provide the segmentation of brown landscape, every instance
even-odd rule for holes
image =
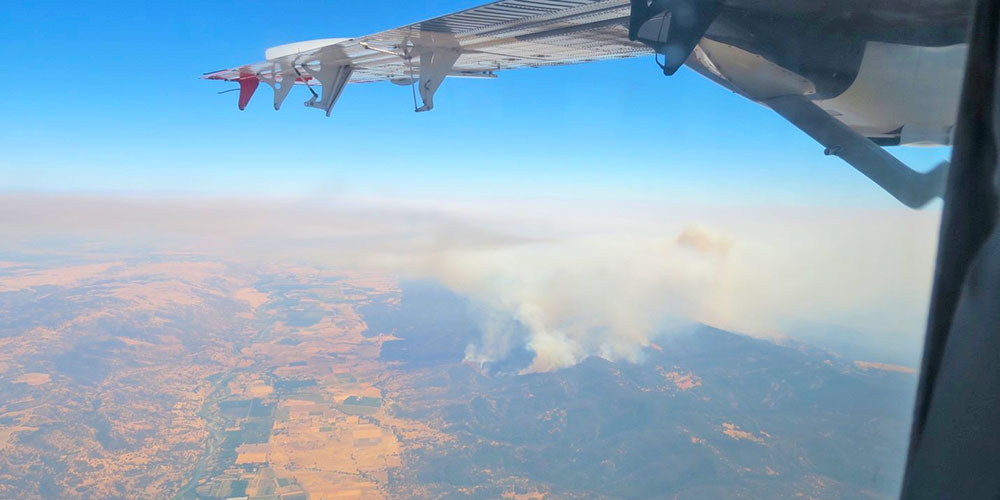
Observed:
[[[52,464],[56,486],[65,498],[168,498],[194,475],[213,438],[214,405],[223,400],[249,400],[273,406],[277,415],[266,443],[239,445],[234,467],[217,477],[196,477],[193,486],[207,496],[235,481],[247,481],[246,496],[324,499],[384,499],[389,471],[401,465],[401,448],[428,445],[449,438],[424,424],[390,416],[385,411],[393,399],[378,384],[389,368],[379,361],[380,348],[391,336],[363,337],[366,326],[355,308],[371,297],[396,293],[396,283],[383,277],[296,267],[240,269],[219,262],[172,256],[155,263],[106,262],[44,269],[8,261],[0,277],[0,290],[39,298],[47,290],[68,291],[57,316],[20,318],[22,331],[9,331],[0,338],[0,385],[16,389],[0,405],[0,498],[45,498],[45,490],[25,496],[23,486],[39,463]],[[85,360],[62,359],[63,363],[84,362],[83,366],[60,369],[49,355],[58,352],[70,353],[87,343],[108,346],[94,362],[115,365],[91,380]],[[302,299],[288,309],[268,306],[273,295],[254,286],[266,275],[281,287],[298,287]],[[308,388],[293,394],[275,392],[274,383],[278,381],[311,381]],[[288,321],[287,312],[308,309],[318,321]],[[176,321],[179,316],[198,318],[192,332]],[[225,424],[239,430],[241,418]],[[362,404],[345,404],[351,397]]]
[[[433,283],[399,281],[385,275],[293,263],[279,265],[187,253],[151,253],[140,259],[103,251],[4,259],[0,267],[0,499],[224,499],[279,500],[442,498],[544,500],[567,499],[712,498],[892,498],[906,441],[905,410],[916,381],[911,368],[872,361],[856,361],[787,340],[784,345],[701,326],[684,335],[664,336],[648,347],[638,363],[590,357],[575,366],[546,373],[525,373],[533,353],[515,350],[495,364],[467,361],[468,346],[480,340],[481,327],[467,299]]]

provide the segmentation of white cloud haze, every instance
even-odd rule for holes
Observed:
[[[19,194],[0,195],[0,233],[7,251],[29,243],[41,249],[52,239],[83,239],[99,245],[140,245],[159,250],[208,252],[246,259],[297,259],[341,268],[354,267],[393,273],[403,277],[435,279],[481,306],[484,337],[468,349],[469,360],[494,361],[522,343],[537,356],[530,370],[545,371],[571,365],[590,355],[634,360],[659,331],[692,321],[756,335],[784,336],[802,324],[828,324],[864,332],[875,344],[919,343],[931,281],[938,213],[902,210],[789,207],[681,207],[666,205],[629,205],[595,202],[499,200],[478,203],[369,200],[339,201],[281,201],[160,198],[150,199]],[[514,335],[511,319],[528,327],[527,338]]]

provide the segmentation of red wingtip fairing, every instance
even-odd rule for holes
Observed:
[[[249,74],[245,74],[240,76],[238,81],[240,86],[240,91],[238,104],[240,111],[244,110],[257,89],[260,82],[259,78],[254,75]]]

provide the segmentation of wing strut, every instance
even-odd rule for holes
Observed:
[[[838,156],[877,184],[899,201],[911,208],[921,208],[936,197],[943,197],[950,163],[943,162],[929,172],[923,173],[913,170],[869,139],[856,132],[802,95],[790,95],[763,100],[765,104],[825,147],[827,155]]]

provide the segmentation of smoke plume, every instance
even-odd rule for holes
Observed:
[[[483,363],[501,361],[515,349],[524,348],[536,355],[528,371],[546,371],[570,366],[591,355],[614,360],[638,360],[643,348],[665,331],[694,322],[764,336],[785,336],[804,323],[837,325],[867,333],[874,343],[919,342],[931,279],[937,218],[934,212],[786,207],[685,207],[559,202],[518,202],[461,203],[355,200],[334,202],[172,199],[135,199],[24,194],[0,195],[2,250],[27,252],[50,243],[54,237],[87,241],[97,245],[130,245],[130,252],[177,251],[213,252],[247,259],[308,261],[338,268],[363,268],[411,278],[433,279],[470,298],[480,312],[483,336],[468,346],[467,361]]]

